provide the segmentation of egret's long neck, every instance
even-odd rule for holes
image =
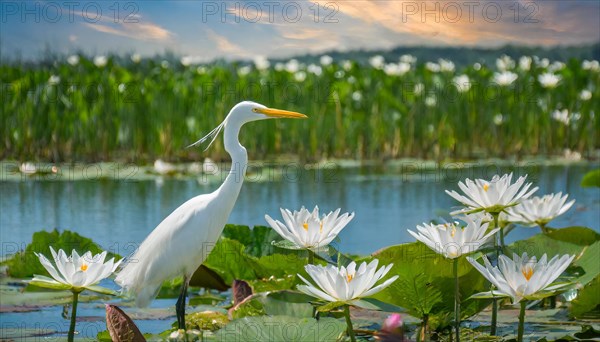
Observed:
[[[232,199],[230,211],[234,205],[242,185],[246,171],[248,162],[248,158],[246,150],[239,142],[238,136],[241,127],[243,123],[236,121],[226,123],[224,130],[224,143],[225,149],[230,155],[232,160],[231,165],[231,169],[227,177],[224,182],[218,190],[221,194],[225,195],[222,197]]]

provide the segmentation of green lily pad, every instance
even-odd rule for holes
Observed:
[[[346,329],[346,325],[337,319],[325,317],[318,320],[311,318],[301,318],[285,316],[261,316],[259,317],[246,317],[239,319],[233,321],[224,328],[218,331],[215,336],[216,340],[221,341],[243,341],[250,342],[255,341],[259,342],[302,341],[337,341]]]

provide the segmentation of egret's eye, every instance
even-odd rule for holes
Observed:
[[[252,111],[254,112],[258,112],[258,108],[253,108]]]

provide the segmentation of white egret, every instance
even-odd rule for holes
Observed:
[[[188,284],[192,275],[203,262],[221,234],[235,203],[243,183],[248,161],[246,149],[240,144],[238,137],[241,126],[248,122],[272,118],[307,118],[304,114],[282,110],[268,108],[260,104],[246,101],[235,105],[222,123],[207,135],[190,146],[194,146],[211,139],[207,148],[212,144],[220,132],[224,128],[224,145],[232,160],[231,169],[223,184],[214,192],[197,196],[182,204],[163,220],[142,243],[116,278],[116,282],[122,287],[124,292],[135,296],[136,306],[146,307],[157,294],[163,282],[183,274],[183,282],[176,306],[178,324],[180,329],[185,329],[185,304]]]

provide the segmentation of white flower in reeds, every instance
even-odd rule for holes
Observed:
[[[417,226],[418,233],[408,230],[413,237],[426,245],[437,253],[442,255],[446,258],[453,259],[479,250],[500,228],[497,228],[487,232],[489,223],[482,223],[482,216],[472,217],[467,215],[458,218],[466,223],[465,227],[458,222],[440,224],[430,224],[424,223],[423,226]]]
[[[417,62],[417,58],[414,56],[409,54],[405,54],[400,57],[400,61],[404,63],[414,64]]]
[[[71,55],[67,58],[67,62],[71,65],[74,66],[78,65],[79,61],[80,61],[80,57],[77,55]]]
[[[471,180],[467,179],[463,182],[458,183],[459,188],[463,191],[464,196],[453,190],[451,191],[446,190],[446,193],[467,207],[467,212],[485,211],[493,214],[497,214],[509,207],[517,205],[521,201],[530,197],[539,188],[535,187],[529,191],[532,184],[527,182],[525,185],[526,176],[519,177],[515,183],[512,183],[513,173],[502,175],[502,177],[495,175],[491,181],[480,179]],[[459,210],[458,213],[464,213],[464,210]]]
[[[362,94],[361,92],[357,90],[358,91],[354,91],[351,96],[354,101],[359,102],[362,100]]]
[[[493,82],[501,86],[507,86],[512,84],[518,77],[518,75],[512,72],[508,71],[505,71],[500,73],[496,72],[493,77]]]
[[[397,275],[390,278],[378,285],[376,285],[390,270],[393,264],[390,264],[377,269],[378,261],[376,258],[368,264],[364,262],[357,267],[356,263],[352,262],[347,266],[336,267],[332,265],[323,266],[321,265],[306,265],[305,269],[316,285],[313,284],[300,275],[298,275],[306,285],[298,285],[298,290],[304,293],[328,302],[343,302],[352,305],[361,306],[360,299],[374,295],[387,287],[399,277]]]
[[[538,225],[543,226],[558,216],[562,215],[572,207],[576,200],[573,200],[567,202],[568,194],[563,195],[560,193],[545,195],[541,197],[536,196],[523,201],[516,206],[508,209],[508,214],[515,218],[518,218],[520,223],[523,223],[527,225]]]
[[[416,96],[418,96],[422,94],[424,90],[424,84],[422,83],[416,83],[414,87],[414,92]]]
[[[515,61],[510,57],[506,55],[502,55],[501,57],[496,60],[496,65],[498,70],[501,71],[505,71],[513,69],[515,65]]]
[[[60,83],[60,77],[56,75],[51,75],[48,81],[48,84],[51,85],[56,85]]]
[[[587,101],[591,99],[592,97],[592,93],[590,90],[584,89],[580,92],[579,97],[582,101]]]
[[[428,107],[432,107],[436,106],[437,102],[437,99],[435,95],[431,94],[425,98],[425,105]]]
[[[293,248],[302,249],[317,249],[329,245],[337,236],[341,231],[354,217],[354,213],[345,213],[339,216],[341,208],[329,213],[320,218],[318,206],[315,207],[311,214],[304,206],[298,211],[291,212],[287,209],[280,208],[283,219],[285,223],[272,219],[269,215],[265,215],[265,219],[270,225],[279,235],[293,244]]]
[[[501,114],[497,114],[493,117],[493,121],[496,126],[501,126],[504,121],[504,116]]]
[[[460,75],[453,78],[453,83],[459,92],[466,92],[470,89],[471,85],[470,80],[468,76],[463,74],[464,75]]]
[[[549,65],[549,60],[546,58],[544,58],[540,59],[539,57],[535,56],[534,57],[534,61],[536,65],[537,66],[541,68],[547,68]]]
[[[306,78],[306,72],[302,71],[297,71],[299,72],[294,73],[294,77],[295,81],[299,82],[303,82]]]
[[[455,68],[455,66],[453,62],[449,60],[443,59],[439,59],[438,61],[440,68],[441,71],[444,72],[454,72]]]
[[[69,258],[61,248],[57,254],[51,246],[50,248],[55,264],[51,263],[44,255],[36,253],[40,261],[44,267],[50,274],[52,278],[39,275],[35,275],[30,283],[37,286],[46,287],[56,289],[70,289],[80,291],[87,289],[97,292],[106,293],[105,289],[93,286],[109,276],[114,272],[120,263],[120,261],[114,263],[114,257],[105,263],[106,251],[93,256],[91,252],[87,252],[81,256],[74,250]]]
[[[527,56],[521,56],[519,60],[519,68],[523,71],[529,71],[531,67],[532,59],[531,57]]]
[[[307,71],[317,76],[319,76],[322,74],[322,70],[321,66],[319,66],[314,64],[310,64],[307,68]]]
[[[584,60],[582,63],[582,69],[586,70],[595,71],[599,71],[600,69],[600,62],[596,60],[588,61],[590,60]]]
[[[251,72],[251,67],[247,65],[245,66],[239,67],[237,71],[238,76],[243,77],[247,75]]]
[[[558,61],[556,61],[552,63],[548,68],[549,71],[552,72],[560,71],[560,70],[564,69],[565,65],[565,63]]]
[[[347,71],[351,70],[353,65],[352,61],[346,60],[345,59],[342,63],[342,65],[343,69]]]
[[[94,65],[97,67],[104,67],[107,63],[108,60],[106,56],[101,55],[99,56],[95,56],[93,60]]]
[[[285,65],[285,70],[290,73],[295,73],[299,71],[300,67],[300,63],[295,59],[290,59]]]
[[[266,57],[262,56],[256,56],[253,60],[255,66],[257,70],[263,71],[268,69],[270,67],[270,63],[268,59]]]
[[[473,69],[477,71],[481,70],[482,65],[479,63],[477,62],[473,64]]]
[[[327,55],[324,55],[320,57],[320,64],[325,67],[331,65],[333,61],[333,58]]]
[[[551,115],[552,119],[559,122],[563,123],[563,124],[568,126],[573,118],[574,118],[569,112],[567,109],[560,110],[556,109]]]
[[[514,305],[522,300],[536,300],[552,294],[556,290],[565,285],[551,285],[571,263],[575,256],[566,255],[553,257],[550,261],[547,261],[547,257],[545,253],[537,262],[536,256],[529,258],[526,252],[521,257],[514,253],[512,261],[508,256],[500,255],[498,262],[498,266],[492,266],[486,256],[483,255],[484,265],[480,264],[472,258],[467,257],[468,261],[489,281],[497,288],[485,294],[490,295],[510,297]]]
[[[425,64],[425,68],[430,71],[436,73],[440,71],[441,69],[440,65],[436,63],[432,62],[428,62]]]
[[[132,62],[136,63],[136,64],[140,62],[141,60],[141,55],[137,53],[133,53],[135,54],[132,54],[130,58]]]
[[[379,55],[376,55],[369,58],[369,63],[373,68],[378,69],[382,69],[384,65],[385,61],[383,56]]]
[[[405,74],[406,72],[410,71],[410,64],[400,62],[402,63],[397,64],[393,63],[385,64],[383,69],[386,74],[392,76],[401,76]]]
[[[561,78],[560,76],[552,73],[544,73],[538,76],[538,82],[545,88],[551,88],[549,89],[555,88],[558,84],[560,82]]]

